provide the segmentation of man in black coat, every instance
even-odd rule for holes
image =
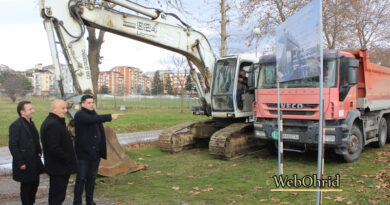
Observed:
[[[38,188],[40,175],[43,171],[43,165],[41,159],[42,150],[39,141],[39,135],[34,123],[33,124],[32,118],[34,114],[34,110],[30,101],[21,101],[17,107],[17,112],[20,117],[11,124],[9,128],[9,147],[13,160],[12,164],[13,178],[16,181],[21,182],[20,191],[21,200],[23,205],[30,205],[35,203],[35,198]]]
[[[84,95],[81,99],[81,110],[76,113],[74,118],[75,130],[75,149],[77,157],[77,164],[78,168],[75,187],[74,190],[74,205],[82,205],[82,195],[85,186],[86,196],[86,205],[92,205],[96,203],[93,200],[93,196],[95,183],[95,179],[97,174],[100,161],[100,157],[106,159],[107,154],[106,147],[106,137],[102,123],[105,122],[118,119],[119,115],[115,114],[98,115],[95,110],[95,106],[93,96],[89,95]]]
[[[49,205],[57,205],[62,204],[65,199],[67,187],[70,175],[77,172],[76,158],[70,133],[67,130],[65,122],[65,115],[67,110],[65,101],[57,99],[52,102],[50,113],[41,126],[41,137],[45,163],[46,172],[50,176],[49,199],[48,198]]]

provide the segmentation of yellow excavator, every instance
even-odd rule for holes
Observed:
[[[74,87],[78,96],[87,93],[93,93],[91,77],[84,34],[87,26],[95,28],[149,44],[181,54],[187,58],[190,69],[190,73],[202,105],[193,113],[204,114],[213,118],[204,121],[181,123],[163,131],[158,140],[158,145],[162,151],[173,153],[193,147],[200,142],[209,141],[210,154],[217,158],[230,159],[247,153],[249,149],[259,146],[262,142],[253,137],[253,125],[249,122],[252,114],[252,104],[254,100],[254,92],[246,89],[240,89],[239,79],[251,78],[250,67],[257,60],[253,57],[239,56],[227,56],[220,58],[216,57],[206,37],[184,22],[175,14],[164,12],[158,9],[148,8],[127,0],[108,0],[104,1],[84,0],[40,0],[41,13],[48,39],[57,81],[62,82],[59,54],[56,44],[59,43],[73,78]],[[125,173],[144,168],[127,158],[119,144],[114,131],[112,129],[106,130],[107,140],[108,159],[102,162],[98,172],[103,175],[113,175]],[[197,72],[199,72],[204,80],[205,88],[203,88]]]

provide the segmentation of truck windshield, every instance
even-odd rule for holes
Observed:
[[[226,95],[231,94],[233,93],[234,79],[236,64],[237,60],[233,58],[234,59],[228,59],[220,60],[217,62],[215,74],[214,85],[213,94],[216,95]]]
[[[275,74],[276,70],[276,64],[274,61],[273,63],[261,64],[260,67],[259,75],[258,79],[257,88],[262,89],[272,88],[276,88]],[[324,59],[324,63],[323,67],[324,69],[324,88],[337,87],[336,75],[337,77],[337,59]],[[280,88],[296,88],[311,87],[316,88],[314,87],[319,87],[319,79],[320,78],[316,77],[301,79],[285,82],[280,83]]]

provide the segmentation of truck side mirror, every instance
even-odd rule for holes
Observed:
[[[354,85],[358,84],[358,72],[357,68],[349,67],[348,72],[348,81],[349,85]]]
[[[254,90],[256,85],[256,72],[257,74],[256,70],[258,69],[259,65],[258,63],[253,63],[255,64],[252,64],[248,72],[249,76],[248,77],[248,89],[250,90]]]
[[[358,69],[357,69],[359,65],[359,61],[355,59],[351,58],[348,58],[347,64],[348,68],[348,82],[350,85],[354,85],[358,84]]]

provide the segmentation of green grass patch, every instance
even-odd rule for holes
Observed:
[[[121,204],[262,204],[315,204],[316,192],[271,192],[270,190],[276,188],[272,176],[278,174],[277,157],[269,155],[266,149],[239,159],[228,161],[213,159],[208,153],[207,149],[195,149],[176,154],[169,154],[161,152],[156,146],[147,148],[138,148],[127,150],[128,155],[133,159],[141,163],[147,164],[150,166],[145,170],[130,174],[107,178],[98,178],[96,194]],[[333,156],[326,156],[325,176],[341,175],[341,181],[340,188],[343,192],[330,192],[324,193],[323,204],[389,204],[389,191],[384,188],[384,183],[376,178],[383,169],[390,178],[390,144],[382,149],[366,148],[359,160],[354,163],[341,163]],[[288,175],[297,174],[301,176],[316,174],[317,158],[316,151],[304,154],[290,153],[285,153],[284,174]]]

